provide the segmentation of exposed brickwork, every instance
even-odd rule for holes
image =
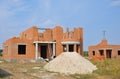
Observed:
[[[100,44],[93,46],[89,46],[88,51],[89,49],[88,53],[90,58],[95,60],[99,60],[107,58],[115,58],[119,56],[120,56],[119,54],[120,50],[120,45],[109,45],[107,42],[107,40],[102,40]]]
[[[38,41],[39,42],[38,45],[38,57],[44,57],[45,55],[45,58],[50,58],[52,54],[53,53],[50,53],[54,51],[53,44],[52,42],[55,42],[55,52],[55,56],[58,56],[61,52],[62,54],[64,47],[63,49],[63,45],[66,45],[68,51],[69,51],[68,48],[69,50],[69,45],[73,45],[72,49],[74,50],[72,51],[77,51],[78,53],[82,55],[83,53],[83,29],[81,28],[76,28],[72,31],[68,31],[70,30],[67,28],[65,33],[63,32],[63,28],[61,26],[57,26],[51,29],[52,28],[46,28],[44,32],[40,32],[38,28],[36,26],[32,26],[34,27],[31,27],[24,31],[20,33],[20,37],[14,37],[7,40],[3,43],[3,58],[7,60],[12,60],[16,59],[14,60],[24,59],[28,60],[29,59],[35,59],[36,51],[36,43],[33,43]],[[23,49],[18,48],[18,45],[24,45],[26,46],[25,50],[25,54],[18,54],[18,52],[22,50],[23,52]],[[71,42],[73,43],[70,43]],[[18,50],[19,49],[21,50]]]

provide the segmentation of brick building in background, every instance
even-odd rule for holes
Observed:
[[[74,30],[73,31],[69,31],[68,27],[66,30],[66,32],[63,32],[63,28],[59,26],[55,26],[57,27],[50,29],[52,28],[38,28],[35,26],[33,26],[22,32],[21,32],[19,37],[14,37],[9,39],[3,43],[3,59],[10,61],[14,61],[23,59],[26,60],[36,60],[40,58],[40,57],[45,58],[52,58],[59,55],[60,53],[65,52],[77,52],[82,55],[83,53],[83,29],[81,28],[74,28]],[[40,31],[43,30],[45,31]]]
[[[89,57],[94,60],[99,60],[107,58],[115,58],[119,56],[120,56],[120,45],[109,45],[107,41],[108,40],[103,39],[105,40],[102,40],[100,44],[93,46],[89,46],[88,51]]]

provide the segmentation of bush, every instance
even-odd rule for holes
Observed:
[[[84,51],[84,56],[88,56],[88,51]]]
[[[1,48],[0,50],[0,56],[2,56],[2,54],[3,50]]]

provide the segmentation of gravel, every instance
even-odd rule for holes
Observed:
[[[54,59],[45,65],[44,68],[48,71],[57,72],[67,74],[89,74],[93,72],[93,71],[97,69],[98,68],[94,65],[88,60],[83,57],[77,53],[75,52],[64,52],[62,53]]]

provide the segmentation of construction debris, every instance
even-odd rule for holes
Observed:
[[[98,68],[89,61],[77,53],[75,52],[64,52],[57,57],[45,65],[44,68],[48,71],[57,72],[67,74],[89,74],[93,72],[93,71],[97,69]]]

